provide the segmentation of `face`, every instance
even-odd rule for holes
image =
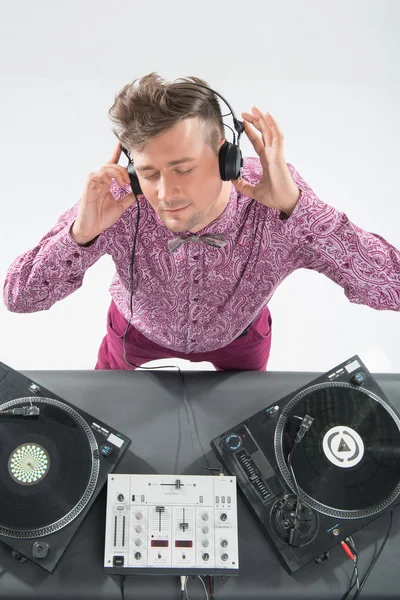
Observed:
[[[228,190],[232,183],[222,181],[219,172],[218,157],[213,149],[206,142],[207,129],[196,118],[189,118],[180,122],[167,131],[149,141],[142,151],[132,150],[132,157],[144,195],[168,229],[175,232],[198,231],[216,219],[223,211],[229,198]],[[225,141],[221,138],[221,145]]]

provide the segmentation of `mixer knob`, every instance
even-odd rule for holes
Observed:
[[[222,521],[226,521],[227,519],[227,515],[226,513],[222,513],[220,516],[220,518]]]
[[[227,561],[228,559],[228,555],[227,553],[223,553],[221,556],[221,558],[223,561]]]
[[[138,533],[141,533],[143,530],[142,526],[139,525],[135,527],[135,531]]]
[[[135,516],[137,520],[141,520],[143,518],[143,514],[141,512],[137,512]]]
[[[223,540],[221,541],[221,545],[223,548],[227,547],[228,543],[228,541],[227,540]]]
[[[209,517],[208,513],[203,513],[202,515],[202,519],[205,521],[206,521],[210,518]]]
[[[208,547],[209,545],[209,540],[205,539],[202,542],[203,547]]]
[[[208,526],[206,526],[202,528],[202,532],[205,534],[208,534],[209,530]]]
[[[204,561],[208,561],[209,557],[209,554],[207,553],[203,553],[202,557]]]

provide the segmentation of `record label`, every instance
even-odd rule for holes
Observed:
[[[328,430],[323,439],[323,450],[327,458],[335,465],[342,468],[346,468],[353,467],[359,463],[362,459],[364,454],[364,444],[360,435],[353,429],[347,426],[335,426]]]
[[[18,446],[12,453],[8,462],[8,470],[12,478],[18,483],[24,485],[30,485],[35,484],[48,474],[50,463],[49,455],[42,446],[37,444],[29,443]]]

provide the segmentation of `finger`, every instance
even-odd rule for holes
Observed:
[[[241,193],[246,196],[253,197],[253,194],[255,190],[255,186],[252,185],[244,180],[240,178],[231,182],[233,183],[233,184],[236,189]]]
[[[258,155],[263,151],[264,147],[262,140],[256,133],[249,124],[245,121],[244,120],[244,124],[245,132],[246,134],[253,146]]]
[[[277,122],[272,116],[270,113],[266,113],[265,117],[269,123],[274,138],[277,138],[278,141],[283,141],[284,139],[284,135],[279,126]]]
[[[130,180],[129,175],[126,169],[120,165],[112,164],[107,164],[100,167],[100,172],[106,171],[113,177],[117,180],[119,184],[123,187],[130,184]]]
[[[263,114],[257,109],[258,110],[258,114],[256,114],[255,110],[255,106],[251,109],[255,112],[251,113],[247,113],[247,112],[242,113],[242,116],[261,132],[262,132],[261,124],[260,120],[263,116]]]
[[[94,173],[90,174],[89,179],[90,184],[101,185],[105,185],[111,187],[116,184],[121,188],[126,189],[127,185],[121,177],[116,177],[112,171],[102,169]]]
[[[113,153],[112,153],[110,158],[107,163],[111,163],[118,164],[122,151],[120,142],[118,142],[118,143],[114,149]]]
[[[267,120],[264,114],[257,107],[253,106],[252,111],[258,121],[258,124],[262,134],[264,144],[268,147],[272,145],[273,140],[273,136],[270,124]]]
[[[262,126],[261,127],[260,119],[253,114],[247,113],[245,112],[241,114],[243,118],[251,123],[263,136],[263,140],[264,144],[269,147],[272,143],[272,133],[270,130],[269,125],[267,120],[265,120],[265,125],[264,130]],[[265,138],[267,138],[267,143],[265,144]]]
[[[90,173],[87,182],[86,186],[87,185],[90,187],[100,185],[104,185],[104,184],[110,187],[113,183],[113,181],[110,175],[105,172],[103,172],[97,171],[99,172]]]
[[[257,128],[257,120],[254,115],[246,112],[242,112],[244,113],[241,113],[243,118]]]

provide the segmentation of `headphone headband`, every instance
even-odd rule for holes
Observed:
[[[229,103],[220,93],[209,87],[205,85],[193,82],[194,83],[187,83],[187,86],[194,85],[201,87],[210,91],[220,98],[228,107],[232,116],[234,124],[235,129],[238,134],[238,146],[239,144],[239,139],[244,130],[244,126],[243,121],[238,120],[233,109]]]

